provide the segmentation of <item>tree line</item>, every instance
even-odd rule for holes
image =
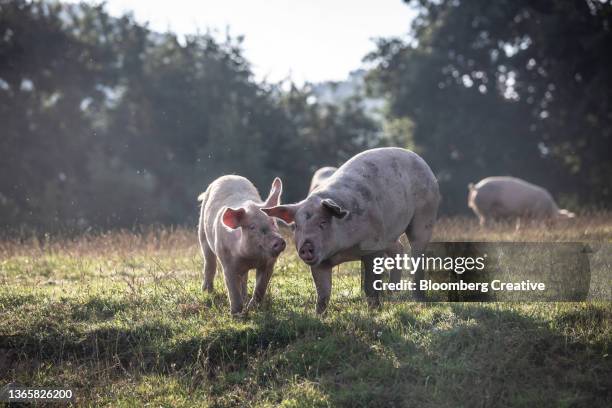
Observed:
[[[264,192],[276,175],[285,179],[284,199],[298,200],[306,195],[310,174],[321,165],[338,165],[363,149],[384,144],[379,123],[365,114],[358,99],[349,100],[339,106],[318,104],[309,88],[257,82],[243,53],[240,38],[217,38],[209,33],[194,34],[181,40],[173,33],[155,33],[128,15],[118,18],[110,17],[103,7],[19,0],[0,2],[0,228],[7,230],[23,228],[54,230],[59,228],[122,227],[153,223],[174,224],[196,223],[197,197],[217,176],[234,173],[247,176]]]
[[[443,212],[453,213],[465,210],[466,185],[492,175],[514,175],[546,187],[567,206],[575,210],[582,208],[609,208],[612,203],[612,130],[612,3],[608,0],[469,0],[408,0],[408,4],[417,10],[409,41],[395,38],[378,40],[376,51],[367,56],[376,66],[370,73],[371,92],[386,97],[389,104],[387,115],[390,121],[410,119],[415,145],[437,174],[443,194]]]
[[[429,162],[440,182],[443,198],[442,214],[464,212],[468,183],[490,175],[515,175],[545,186],[571,208],[610,207],[612,170],[611,35],[612,15],[610,1],[579,0],[551,1],[503,0],[499,1],[415,0],[406,2],[418,12],[407,38],[377,39],[376,50],[366,57],[372,67],[367,77],[368,93],[386,101],[383,121],[367,112],[359,96],[334,104],[318,102],[310,87],[257,81],[243,53],[241,38],[200,33],[180,38],[170,32],[156,33],[130,16],[111,17],[103,5],[69,4],[53,1],[0,0],[0,230],[11,231],[27,228],[43,230],[124,227],[153,223],[194,225],[197,214],[196,198],[216,176],[231,173],[246,175],[264,192],[275,175],[285,180],[284,202],[304,198],[312,172],[322,165],[339,165],[359,151],[376,146],[396,145],[415,149]]]

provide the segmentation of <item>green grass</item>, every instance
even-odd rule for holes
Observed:
[[[231,318],[221,276],[217,276],[214,296],[200,292],[201,260],[194,231],[153,230],[139,234],[121,232],[70,240],[54,240],[0,243],[0,387],[11,381],[30,386],[74,388],[79,406],[277,406],[292,407],[361,406],[415,406],[426,407],[527,406],[610,406],[612,402],[612,367],[610,352],[612,306],[608,303],[493,303],[489,304],[443,303],[421,304],[387,300],[380,310],[368,310],[360,292],[358,264],[344,265],[334,271],[334,291],[327,316],[314,316],[315,291],[307,267],[298,261],[291,247],[280,259],[263,306],[242,319]],[[612,219],[601,214],[598,219],[582,219],[569,226],[522,231],[519,236],[508,226],[484,232],[467,220],[444,220],[438,226],[436,239],[595,240],[608,243],[612,240]]]

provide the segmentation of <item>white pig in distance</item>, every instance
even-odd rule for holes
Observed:
[[[337,169],[336,167],[327,166],[318,169],[313,175],[310,186],[309,190],[309,194],[317,188],[327,180],[331,176],[332,176]]]
[[[488,177],[475,184],[469,183],[468,188],[468,205],[478,217],[481,226],[485,226],[492,221],[509,220],[516,220],[518,230],[521,219],[528,220],[564,219],[576,217],[574,213],[564,209],[559,209],[557,205],[549,192],[541,187],[518,178],[502,176],[500,177]]]

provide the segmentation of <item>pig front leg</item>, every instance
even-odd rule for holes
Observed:
[[[316,314],[323,314],[327,307],[330,298],[332,285],[332,266],[325,266],[320,265],[311,267],[311,272],[317,293]]]
[[[239,285],[242,299],[243,305],[247,302],[248,298],[248,270],[246,273],[242,274],[239,278]]]
[[[244,282],[248,273],[248,269],[233,264],[226,265],[225,263],[223,266],[225,282],[229,298],[231,313],[233,315],[237,315],[241,313],[243,309],[244,300],[243,291]]]
[[[362,279],[362,283],[363,289],[365,293],[368,306],[372,308],[380,306],[380,302],[379,295],[378,291],[374,289],[374,282],[377,278],[377,276],[374,272],[374,258],[384,256],[384,253],[377,253],[361,257]]]
[[[247,306],[247,311],[255,307],[261,303],[264,297],[270,280],[273,272],[274,262],[269,265],[256,269],[256,281],[254,290],[253,295]]]

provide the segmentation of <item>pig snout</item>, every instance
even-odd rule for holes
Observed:
[[[271,251],[273,256],[276,257],[286,248],[286,244],[285,240],[281,237],[276,237],[271,243]]]
[[[298,253],[300,258],[305,262],[308,264],[312,264],[315,263],[316,259],[315,250],[314,246],[312,242],[308,240],[306,240],[299,249]]]

